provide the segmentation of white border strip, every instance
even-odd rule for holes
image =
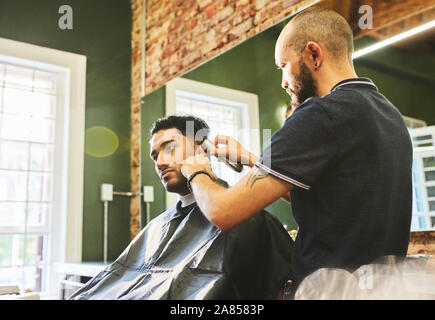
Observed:
[[[288,182],[294,185],[304,189],[306,190],[310,190],[311,187],[302,183],[298,181],[281,174],[265,166],[259,162],[256,162],[255,165],[256,166],[279,178]]]

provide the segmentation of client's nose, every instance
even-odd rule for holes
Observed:
[[[155,164],[159,172],[163,171],[164,170],[168,167],[168,163],[167,162],[164,158],[163,156],[159,155],[157,159]]]

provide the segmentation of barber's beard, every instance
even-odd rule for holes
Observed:
[[[292,99],[292,105],[295,109],[308,98],[313,97],[317,95],[317,86],[314,80],[310,71],[302,60],[299,62],[300,72],[299,77],[294,87],[295,99]]]

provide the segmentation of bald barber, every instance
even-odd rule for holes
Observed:
[[[343,268],[352,272],[360,266],[387,255],[405,256],[408,247],[412,202],[412,184],[411,177],[412,147],[409,135],[401,115],[395,106],[384,97],[370,79],[357,77],[352,61],[353,34],[346,20],[334,11],[323,9],[307,9],[299,14],[286,25],[277,39],[275,50],[275,64],[282,72],[282,87],[291,97],[294,108],[293,114],[287,118],[282,128],[274,134],[259,159],[230,137],[218,136],[215,141],[217,147],[215,155],[227,155],[253,168],[238,183],[227,189],[215,184],[207,173],[211,172],[208,160],[203,154],[186,159],[180,169],[188,181],[201,210],[211,222],[221,229],[231,228],[282,197],[290,200],[294,216],[299,228],[294,250],[293,269],[296,284],[319,268]]]

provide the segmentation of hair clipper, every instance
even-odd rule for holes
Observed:
[[[243,165],[236,163],[232,162],[225,158],[221,158],[217,157],[218,160],[223,162],[229,167],[233,170],[240,173],[243,169]],[[208,139],[207,138],[202,142],[202,146],[203,146],[209,151],[213,150],[216,148],[214,144]]]

